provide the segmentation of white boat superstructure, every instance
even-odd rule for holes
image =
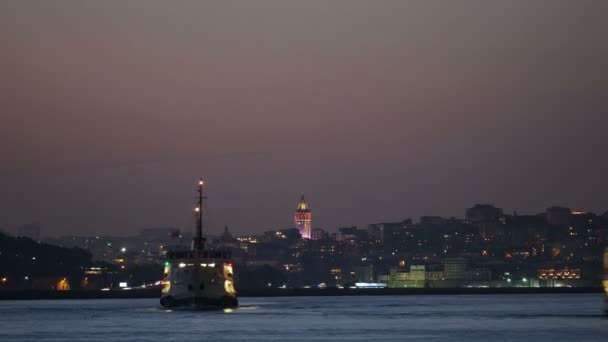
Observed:
[[[236,291],[234,286],[233,269],[230,252],[221,250],[205,250],[205,240],[202,235],[203,193],[203,182],[201,178],[198,185],[198,201],[195,211],[197,218],[197,227],[191,250],[183,251],[168,251],[166,256],[163,280],[163,286],[160,303],[164,308],[193,308],[197,309],[214,308],[225,308],[236,307],[238,303]]]

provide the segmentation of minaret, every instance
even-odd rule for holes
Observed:
[[[302,193],[300,201],[294,215],[295,223],[296,227],[299,231],[303,239],[311,239],[311,213],[306,202],[304,198],[304,194]]]

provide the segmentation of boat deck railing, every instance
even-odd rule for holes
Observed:
[[[207,250],[201,251],[198,255],[202,258],[209,258],[230,259],[231,257],[231,252],[226,250]],[[193,258],[197,254],[193,251],[168,251],[166,255],[166,259],[178,259]]]

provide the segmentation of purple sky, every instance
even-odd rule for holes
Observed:
[[[361,225],[424,215],[463,216],[465,208],[477,202],[491,202],[509,212],[536,213],[553,204],[602,213],[608,209],[608,38],[608,1],[556,0],[518,1],[319,1],[18,1],[0,3],[0,226],[10,230],[25,222],[41,222],[44,234],[132,234],[145,227],[176,226],[189,230],[194,226],[191,214],[195,182],[202,175],[208,182],[210,232],[219,232],[226,223],[238,234],[293,226],[292,216],[302,190],[310,203],[314,226],[334,230],[341,225]]]

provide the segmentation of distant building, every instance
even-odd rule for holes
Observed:
[[[355,282],[373,282],[374,280],[374,269],[373,265],[365,265],[363,266],[357,266],[353,268],[353,277]]]
[[[589,285],[585,283],[582,279],[581,273],[581,269],[577,268],[571,268],[566,267],[562,268],[554,268],[538,269],[537,271],[538,281],[541,287],[553,287],[576,286],[580,286]]]
[[[578,268],[570,268],[566,267],[559,269],[552,268],[544,269],[537,269],[537,275],[539,280],[554,279],[564,280],[565,279],[581,279],[581,270]]]
[[[297,228],[286,228],[288,229],[283,229],[279,230],[279,233],[282,234],[289,244],[290,243],[294,243],[301,239],[301,233],[299,229]]]
[[[458,279],[458,280],[467,278],[466,269],[467,271],[466,263],[466,259],[462,258],[446,258],[444,264],[444,270],[445,278],[449,280],[454,280]]]
[[[554,206],[546,209],[546,215],[547,223],[551,225],[567,225],[570,223],[572,214],[571,210],[568,208]]]
[[[219,238],[218,241],[223,247],[228,248],[237,248],[239,244],[238,242],[230,232],[227,225],[226,227],[225,225],[224,231]]]
[[[30,224],[23,225],[19,227],[18,226],[17,235],[19,237],[26,237],[31,239],[37,241],[40,239],[41,232],[41,228],[39,224],[37,223],[32,223]]]
[[[228,226],[225,226],[224,232],[222,233],[221,238],[220,236],[221,241],[226,243],[235,241],[234,237],[232,235],[229,231]]]
[[[336,240],[338,241],[353,240],[366,240],[368,236],[368,231],[360,229],[359,230],[356,226],[353,226],[349,227],[340,227],[336,236]]]
[[[368,225],[368,234],[370,239],[377,242],[383,243],[387,241],[398,241],[399,237],[405,232],[405,227],[406,227],[404,222],[386,222],[373,224]]]
[[[423,225],[442,225],[446,224],[447,220],[446,219],[439,216],[422,216],[420,219],[420,224]]]
[[[327,234],[323,229],[319,228],[313,228],[311,232],[311,239],[314,240],[324,240],[327,236]]]
[[[501,223],[497,222],[477,222],[478,233],[479,237],[484,241],[495,241],[503,239],[505,235],[505,225]]]
[[[468,222],[475,223],[494,222],[498,222],[503,216],[503,212],[501,208],[497,208],[490,204],[476,204],[475,206],[466,210],[466,219]]]
[[[445,279],[445,272],[443,271],[433,271],[427,270],[425,273],[426,280],[431,282],[436,281],[444,281]]]
[[[180,237],[180,230],[176,228],[170,227],[160,227],[158,228],[148,228],[142,229],[140,233],[140,237],[149,240],[156,240],[165,241],[176,238]]]
[[[389,274],[388,279],[388,288],[420,288],[425,287],[426,275],[425,265],[411,265],[409,272],[406,272],[394,270]]]
[[[305,239],[311,239],[311,212],[304,198],[304,194],[302,194],[300,201],[297,208],[295,212],[294,218],[296,227],[299,231],[302,238]]]

